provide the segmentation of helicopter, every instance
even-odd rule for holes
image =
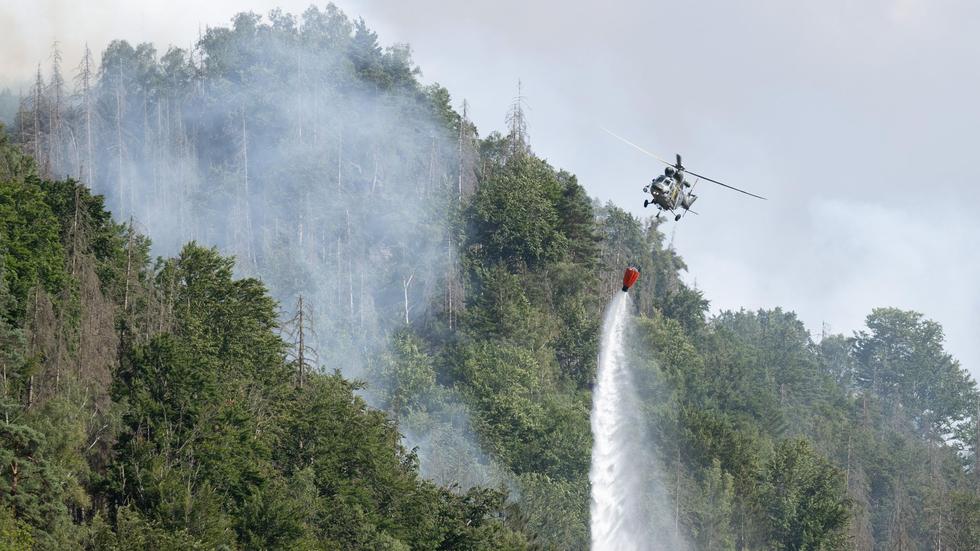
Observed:
[[[663,174],[653,179],[648,185],[643,188],[644,193],[649,193],[652,198],[644,201],[644,208],[652,205],[658,208],[657,219],[665,210],[674,215],[674,220],[678,221],[688,212],[698,214],[690,209],[698,197],[693,192],[694,187],[702,179],[755,198],[766,200],[766,198],[687,170],[683,165],[681,155],[676,153],[676,162],[672,164],[608,130],[603,128],[606,132],[647,155],[667,165]],[[692,184],[686,179],[686,175],[694,176],[697,180]]]

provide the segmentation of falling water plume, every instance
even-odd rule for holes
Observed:
[[[652,443],[645,428],[641,404],[634,385],[627,344],[630,326],[631,301],[628,294],[617,292],[607,307],[603,323],[596,386],[594,390],[591,424],[594,441],[590,474],[591,492],[591,539],[593,551],[679,550],[687,547],[678,541],[676,531],[671,528],[669,498],[660,480]]]

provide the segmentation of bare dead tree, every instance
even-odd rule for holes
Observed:
[[[25,410],[40,404],[50,395],[54,385],[48,382],[57,382],[59,365],[63,358],[59,338],[61,327],[52,302],[41,286],[37,285],[33,290],[32,303],[28,313],[26,353],[33,367],[28,377],[26,393]]]
[[[319,144],[320,109],[320,101],[319,96],[321,87],[319,82],[314,82],[313,89],[313,111],[312,134],[312,144],[315,149]]]
[[[448,265],[446,287],[447,299],[447,309],[446,307],[448,329],[449,328],[451,332],[454,328],[454,296],[453,289],[455,277],[455,270],[453,254],[453,243],[451,233],[447,239],[447,263]]]
[[[339,306],[342,302],[342,237],[338,234],[336,245],[336,256],[335,267],[336,269],[334,286],[335,288],[335,304]]]
[[[306,115],[303,104],[302,95],[304,92],[304,78],[302,54],[302,50],[297,50],[296,54],[297,64],[297,84],[295,88],[296,92],[296,105],[297,121],[298,143],[302,144],[304,136],[304,119]]]
[[[132,257],[133,241],[134,235],[133,219],[131,215],[126,231],[127,235],[127,244],[126,248],[127,256],[127,260],[124,293],[124,301],[123,308],[124,312],[129,312],[129,307],[130,285],[131,284],[133,268]]]
[[[110,389],[113,374],[117,369],[120,338],[116,328],[117,306],[102,291],[101,283],[96,271],[96,261],[89,253],[80,257],[77,264],[77,274],[81,317],[79,327],[77,347],[73,363],[75,367],[71,379],[80,386],[80,394],[77,399],[88,412],[86,425],[87,439],[90,443],[86,451],[90,452],[99,445],[95,453],[104,460],[108,460],[109,444],[101,442],[111,404]]]
[[[29,109],[22,106],[22,113],[30,113],[30,136],[27,141],[29,147],[42,173],[46,175],[47,167],[43,137],[44,133],[42,114],[44,110],[45,92],[45,87],[40,64],[39,64],[36,71],[35,82],[31,90],[31,97]]]
[[[377,145],[372,150],[373,173],[372,177],[371,194],[375,193],[377,186],[379,182],[379,165]]]
[[[462,202],[463,178],[463,148],[465,127],[467,122],[467,103],[464,99],[462,110],[463,112],[459,122],[459,127],[457,149],[458,168],[457,191],[457,201],[460,205]]]
[[[434,134],[431,138],[430,153],[428,167],[428,178],[427,183],[422,190],[422,195],[425,196],[434,192],[436,188],[435,180],[436,180],[437,149],[436,144],[436,138]]]
[[[476,188],[476,163],[479,158],[475,141],[475,127],[468,117],[468,102],[464,100],[462,107],[462,116],[458,135],[457,152],[458,159],[457,198],[460,203],[467,196],[473,193]]]
[[[515,156],[526,155],[530,149],[527,131],[527,123],[525,114],[525,110],[528,106],[526,99],[522,91],[522,83],[519,79],[518,84],[518,92],[512,103],[511,108],[506,118],[509,129],[508,136],[510,155]]]
[[[345,209],[346,221],[346,231],[347,251],[348,289],[349,302],[350,320],[353,322],[355,314],[354,311],[353,273],[352,264],[352,256],[351,252],[353,249],[352,245],[350,215],[349,209]]]
[[[125,153],[125,143],[123,139],[123,124],[122,120],[124,112],[124,102],[122,66],[120,65],[118,71],[115,93],[116,105],[115,120],[117,175],[117,198],[121,206],[122,204],[125,211],[124,201],[125,193],[124,159]]]
[[[247,257],[254,267],[256,263],[256,258],[253,249],[253,233],[251,219],[251,208],[249,174],[248,145],[247,114],[244,103],[241,106],[241,156],[243,180],[241,203],[244,211],[245,237],[245,252]]]
[[[410,319],[409,315],[410,311],[409,290],[415,275],[415,269],[408,276],[402,280],[404,297],[404,319],[406,325],[410,324]]]
[[[48,155],[51,170],[56,171],[62,169],[62,151],[64,146],[63,129],[63,101],[65,84],[61,69],[62,57],[57,40],[52,45],[51,61],[52,65],[51,76],[47,89],[48,100],[47,104],[48,112],[47,118],[49,122]]]
[[[282,324],[282,333],[290,347],[287,352],[287,359],[295,365],[297,378],[297,386],[302,388],[310,372],[315,369],[319,362],[319,358],[315,346],[311,345],[311,339],[315,342],[317,336],[313,322],[314,317],[311,305],[301,294],[297,300],[295,314]]]
[[[338,138],[337,161],[337,188],[338,192],[342,191],[342,168],[343,146],[343,128],[342,124],[338,126]]]

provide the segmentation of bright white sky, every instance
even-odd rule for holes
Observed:
[[[980,39],[980,4],[963,0],[826,0],[819,2],[697,0],[689,2],[626,0],[598,4],[581,0],[465,2],[449,0],[340,0],[337,4],[351,16],[363,16],[385,43],[410,42],[427,81],[439,81],[459,100],[467,99],[482,134],[501,127],[519,77],[524,83],[532,147],[555,165],[576,172],[589,193],[643,215],[641,188],[661,167],[600,131],[605,125],[667,158],[680,151],[690,169],[769,197],[766,203],[702,183],[697,212],[675,227],[674,242],[690,266],[689,280],[705,291],[715,309],[783,306],[796,311],[818,338],[824,321],[835,333],[857,330],[872,307],[888,305],[917,310],[945,325],[949,348],[975,376],[980,375],[980,217],[980,170],[975,161],[976,131],[980,126]],[[275,5],[299,14],[309,0],[125,1],[0,0],[0,83],[21,83],[39,62],[47,64],[51,43],[60,40],[67,67],[75,64],[85,41],[97,52],[112,38],[155,42],[161,52],[169,45],[190,46],[204,26],[226,24],[236,11],[268,12]]]

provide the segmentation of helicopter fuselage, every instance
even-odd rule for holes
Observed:
[[[646,189],[651,195],[653,199],[650,203],[652,203],[662,210],[666,210],[672,212],[679,208],[686,210],[693,204],[697,197],[684,189],[692,186],[683,178],[683,171],[675,170],[655,178]]]
[[[693,172],[686,170],[682,163],[682,159],[680,154],[675,155],[676,162],[672,164],[641,147],[603,127],[605,132],[635,149],[667,165],[663,175],[652,180],[650,184],[644,187],[643,191],[652,195],[654,201],[644,200],[644,208],[652,204],[658,207],[661,211],[667,210],[675,214],[675,220],[679,220],[684,215],[673,212],[678,208],[683,208],[685,213],[694,211],[689,210],[697,198],[692,192],[694,187],[701,179],[740,193],[762,200],[766,198]],[[685,180],[687,173],[696,178],[694,186]]]

